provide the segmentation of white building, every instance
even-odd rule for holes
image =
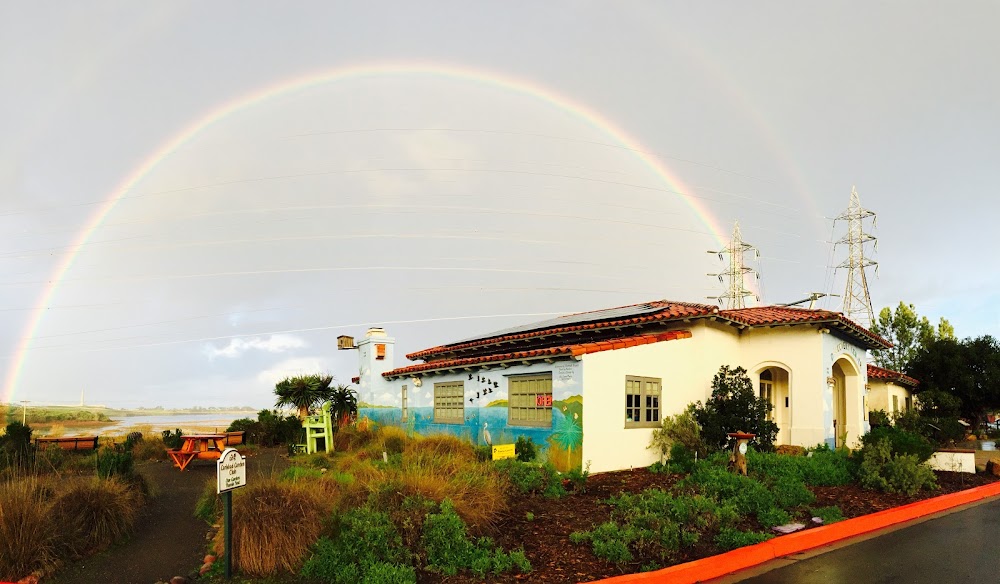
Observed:
[[[377,407],[362,409],[361,414],[382,423],[399,424],[419,434],[449,432],[479,443],[513,443],[520,435],[532,438],[546,458],[563,471],[589,463],[592,472],[650,465],[658,455],[648,448],[652,431],[664,416],[680,413],[690,403],[709,398],[712,379],[722,365],[745,367],[761,394],[773,403],[772,417],[779,427],[778,444],[854,444],[867,430],[867,350],[889,347],[885,340],[836,312],[772,306],[724,311],[712,305],[664,301],[653,302],[565,316],[442,345],[407,355],[416,364],[384,371],[380,394],[364,390],[361,399]]]

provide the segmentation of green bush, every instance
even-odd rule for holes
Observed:
[[[738,514],[730,504],[717,502],[700,495],[674,495],[660,489],[650,489],[637,494],[623,493],[608,500],[612,508],[611,520],[597,526],[591,531],[575,532],[570,535],[570,541],[577,544],[589,542],[595,555],[620,565],[628,564],[637,556],[645,560],[652,559],[660,563],[668,562],[676,557],[678,551],[696,545],[703,533],[734,525],[738,519]]]
[[[302,442],[302,431],[301,420],[295,415],[284,416],[276,411],[264,409],[258,412],[256,421],[246,418],[234,420],[227,429],[227,432],[244,431],[244,443],[270,447],[285,444],[285,445],[298,443]]]
[[[0,464],[5,463],[15,466],[25,466],[31,461],[34,451],[32,443],[32,429],[27,425],[15,421],[7,424],[4,435],[0,435],[0,453],[1,457]]]
[[[550,462],[540,465],[521,462],[515,459],[505,459],[494,462],[496,469],[504,476],[517,491],[523,494],[541,494],[547,497],[554,498],[562,497],[567,493],[562,485],[558,472]]]
[[[672,462],[675,447],[679,446],[683,449],[677,452],[690,453],[692,460],[695,453],[699,453],[703,456],[708,453],[701,435],[701,428],[694,416],[693,408],[689,409],[680,414],[663,418],[661,426],[653,431],[649,448],[659,451],[661,458],[668,456]]]
[[[323,472],[319,469],[296,466],[291,466],[282,471],[278,480],[294,482],[300,480],[317,479],[323,476]]]
[[[222,502],[217,492],[217,480],[213,478],[207,481],[204,486],[195,505],[194,516],[200,519],[211,525],[222,515],[223,511]]]
[[[824,524],[828,524],[838,522],[844,520],[841,510],[838,506],[828,506],[824,507],[814,508],[810,510],[812,516],[821,518]]]
[[[915,454],[893,454],[889,438],[883,438],[866,444],[861,450],[862,460],[858,473],[858,482],[864,488],[912,495],[921,489],[936,489],[936,478],[930,468],[922,463]]]
[[[810,486],[837,486],[853,482],[854,465],[846,452],[832,450],[824,445],[808,452],[808,456],[794,456],[757,452],[751,448],[747,454],[748,474],[766,483],[773,483],[784,478],[793,478]]]
[[[316,543],[310,556],[301,569],[301,576],[335,584],[352,584],[356,582],[416,582],[416,576],[413,567],[409,565],[409,552],[405,549],[401,536],[387,514],[364,506],[347,512],[340,521],[336,538],[320,538]],[[377,577],[390,578],[377,581]]]
[[[509,555],[495,545],[490,538],[480,538],[474,542],[469,539],[466,526],[455,510],[450,501],[446,499],[441,505],[439,513],[429,513],[424,520],[421,546],[426,556],[428,569],[438,571],[446,575],[454,575],[463,569],[468,569],[477,577],[482,578],[488,573],[497,575],[516,568],[523,573],[531,568],[522,552],[517,556]]]
[[[133,455],[131,449],[121,444],[115,444],[108,447],[102,448],[98,451],[96,461],[96,468],[97,476],[103,479],[107,479],[113,477],[119,477],[129,481],[135,476]]]
[[[934,452],[934,448],[930,441],[918,434],[895,426],[888,426],[875,428],[861,438],[863,446],[861,450],[862,460],[866,451],[865,446],[884,440],[888,441],[891,455],[911,455],[916,457],[920,463],[928,460]]]
[[[537,448],[531,437],[519,436],[518,437],[515,443],[515,451],[516,459],[522,462],[530,462],[534,461],[537,455]]]
[[[891,425],[890,416],[884,411],[886,410],[878,410],[870,411],[868,417],[870,426],[872,429],[880,427],[885,427]]]
[[[177,428],[173,433],[169,430],[164,430],[162,433],[162,439],[166,448],[171,449],[179,449],[182,445],[183,442],[181,429]]]
[[[756,434],[755,442],[761,450],[767,451],[771,450],[778,431],[778,426],[767,418],[772,406],[766,399],[758,397],[751,381],[742,367],[732,369],[723,365],[713,379],[711,396],[704,405],[700,401],[690,407],[693,416],[701,428],[701,436],[709,447],[722,450],[731,445],[731,440],[726,434],[739,431]]]
[[[720,550],[727,551],[763,542],[773,538],[772,535],[764,533],[742,531],[731,528],[723,528],[715,538],[715,544]]]

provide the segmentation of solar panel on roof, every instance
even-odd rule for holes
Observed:
[[[566,315],[543,321],[517,326],[455,342],[449,344],[458,344],[522,333],[551,328],[571,326],[587,323],[621,319],[654,313],[662,310],[667,307],[659,303],[645,303],[630,306]]]

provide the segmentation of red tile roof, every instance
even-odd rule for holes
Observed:
[[[653,302],[624,306],[618,309],[648,305],[661,308],[660,310],[631,317],[575,324],[565,326],[547,327],[521,333],[493,336],[488,336],[470,341],[443,345],[407,354],[406,357],[411,360],[424,360],[439,355],[503,343],[583,331],[593,331],[618,327],[699,317],[718,313],[718,306],[659,300]],[[591,311],[566,315],[567,318],[596,313],[601,311]]]
[[[919,381],[912,377],[906,375],[902,373],[868,364],[867,367],[867,375],[869,380],[873,379],[898,382],[899,383],[913,387],[919,385]]]
[[[383,376],[389,378],[399,377],[412,374],[485,365],[492,363],[500,363],[555,358],[577,357],[586,354],[678,339],[690,338],[693,334],[686,330],[675,330],[662,333],[639,335],[589,343],[571,344],[555,347],[455,359],[441,360],[403,367],[384,373]]]
[[[865,342],[869,349],[879,349],[891,347],[891,343],[869,330],[845,317],[841,313],[823,310],[776,306],[759,307],[725,310],[719,311],[719,316],[732,322],[752,327],[761,326],[771,326],[813,323],[827,323],[840,330]]]

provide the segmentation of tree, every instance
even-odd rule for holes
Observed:
[[[298,409],[300,419],[304,419],[312,409],[330,399],[331,393],[330,383],[334,380],[330,375],[313,374],[309,375],[289,377],[276,384],[275,391],[277,398],[275,404],[276,408],[292,406]]]
[[[918,391],[922,402],[925,394],[929,397],[927,406],[922,405],[922,409],[932,406],[942,412],[954,411],[954,400],[948,400],[946,395],[959,400],[958,413],[975,424],[983,419],[987,413],[1000,407],[1000,343],[990,335],[958,341],[951,339],[937,339],[919,351],[910,365],[910,374],[921,381]]]
[[[759,446],[770,451],[776,438],[778,430],[777,424],[767,419],[772,406],[766,399],[757,397],[754,391],[753,384],[742,367],[732,369],[723,365],[713,379],[711,396],[703,406],[699,400],[692,408],[695,419],[701,427],[703,440],[709,445],[723,450],[729,445],[730,439],[726,434],[736,432],[745,432],[755,434]]]
[[[941,318],[936,329],[926,317],[918,317],[914,305],[900,302],[894,313],[889,307],[884,307],[880,312],[876,321],[872,323],[871,330],[892,343],[894,347],[874,352],[874,362],[880,367],[909,374],[910,363],[919,351],[936,339],[955,339],[953,328],[946,319]]]
[[[329,400],[331,404],[330,411],[333,418],[339,426],[343,426],[357,415],[358,409],[358,393],[347,385],[339,384],[330,389]]]

